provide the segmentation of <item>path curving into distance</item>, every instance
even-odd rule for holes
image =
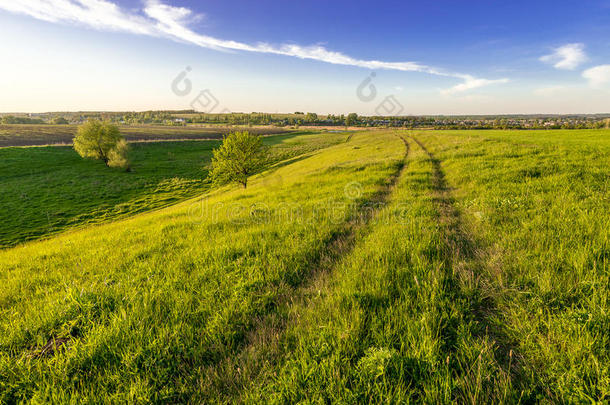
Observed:
[[[342,261],[351,254],[359,241],[372,231],[371,225],[390,200],[399,180],[405,171],[409,159],[410,143],[404,136],[395,134],[403,142],[405,150],[403,158],[382,185],[370,197],[357,202],[348,219],[344,222],[330,239],[326,241],[317,259],[309,263],[301,272],[305,275],[293,285],[290,292],[281,296],[273,304],[275,309],[254,321],[254,327],[247,332],[247,339],[239,349],[218,362],[219,370],[226,370],[229,364],[231,370],[238,370],[237,374],[231,371],[227,374],[215,373],[216,380],[211,383],[212,393],[222,387],[230,389],[229,398],[235,399],[248,383],[247,379],[256,379],[259,371],[280,359],[281,355],[280,342],[287,327],[294,319],[302,307],[313,305],[312,298],[316,296]],[[354,134],[350,134],[346,140],[348,144],[352,139]],[[240,370],[249,370],[243,375]]]

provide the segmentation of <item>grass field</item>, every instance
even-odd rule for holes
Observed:
[[[10,125],[2,124],[0,128],[0,147],[46,145],[70,145],[77,131],[77,125],[23,125],[18,124]],[[220,139],[231,131],[241,130],[237,127],[209,126],[210,127],[196,126],[165,126],[144,125],[140,126],[120,126],[121,132],[129,142],[144,141],[175,140],[199,140]],[[243,129],[255,134],[264,135],[281,134],[291,132],[283,128],[267,127],[244,127]]]
[[[602,403],[610,401],[610,176],[610,131],[580,131],[381,131],[346,134],[292,136],[275,145],[277,166],[253,178],[247,190],[224,187],[167,208],[0,251],[0,402],[269,403]]]
[[[0,195],[0,248],[57,233],[71,228],[105,222],[162,207],[202,193],[210,187],[206,177],[212,149],[218,146],[219,141],[181,141],[156,143],[136,143],[131,146],[132,172],[127,173],[123,171],[105,168],[102,162],[81,159],[71,147],[66,147],[0,148]],[[263,138],[266,145],[271,146],[275,162],[315,151],[343,140],[348,136],[343,134],[311,135],[303,134],[279,135]]]

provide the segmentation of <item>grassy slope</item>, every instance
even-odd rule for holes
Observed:
[[[330,272],[302,292],[286,312],[287,322],[286,330],[273,344],[254,348],[250,357],[261,360],[245,364],[254,379],[245,382],[247,388],[240,397],[247,402],[269,402],[292,403],[300,401],[339,403],[374,402],[382,401],[399,402],[423,397],[426,385],[435,393],[427,396],[431,400],[451,397],[447,392],[439,392],[440,381],[448,375],[443,348],[439,341],[439,331],[447,324],[447,314],[457,313],[455,304],[448,300],[446,289],[447,269],[443,267],[443,243],[435,226],[435,213],[431,198],[433,172],[423,151],[411,141],[408,159],[388,202],[365,227],[359,230],[357,241],[350,254],[336,258]]]
[[[85,226],[128,216],[141,212],[159,208],[205,192],[210,187],[206,177],[212,149],[218,146],[218,141],[183,141],[173,142],[131,144],[133,168],[131,173],[105,168],[102,162],[82,159],[69,147],[0,148],[0,195],[0,247],[10,246],[23,241],[36,239],[79,226]],[[287,159],[335,144],[345,139],[347,134],[303,134],[265,137],[264,143],[272,147],[275,160]]]
[[[610,143],[607,131],[560,131],[538,132],[476,131],[434,132],[404,132],[411,149],[405,161],[402,141],[388,134],[356,135],[350,141],[260,176],[249,190],[222,190],[205,199],[128,220],[0,252],[0,312],[0,402],[18,398],[42,400],[75,400],[233,402],[415,402],[440,403],[536,402],[567,403],[610,399],[609,256],[610,202],[608,198]],[[39,355],[50,337],[71,339],[56,355]],[[301,223],[286,218],[315,218]]]
[[[413,133],[425,150],[411,139],[411,155],[387,208],[378,214],[381,219],[365,229],[352,253],[339,259],[325,281],[311,286],[285,311],[284,332],[252,349],[241,362],[245,388],[234,395],[247,402],[410,402],[447,403],[455,401],[470,403],[549,401],[555,403],[610,400],[609,247],[608,169],[610,154],[609,132],[571,131],[522,133],[486,132]]]
[[[117,223],[95,227],[0,252],[0,320],[0,402],[22,399],[63,402],[70,396],[75,401],[84,400],[179,401],[205,399],[214,386],[212,371],[248,343],[248,333],[257,318],[273,312],[276,305],[315,270],[324,249],[342,232],[351,212],[349,203],[371,198],[388,177],[395,173],[403,152],[402,142],[394,136],[377,132],[375,136],[355,135],[349,142],[334,146],[255,180],[248,189],[219,192],[200,202],[191,202]],[[44,355],[43,346],[54,347],[54,340],[69,339],[68,350],[55,355]],[[355,192],[344,193],[346,183],[358,180]],[[284,218],[285,212],[293,212],[292,220]]]
[[[449,183],[456,188],[457,202],[478,238],[477,250],[482,263],[478,282],[481,295],[487,296],[486,317],[498,345],[512,348],[515,352],[513,365],[517,390],[521,388],[530,399],[545,398],[553,402],[610,401],[610,199],[610,133],[606,130],[596,131],[503,132],[448,132],[437,136],[425,134],[420,137],[443,163]]]

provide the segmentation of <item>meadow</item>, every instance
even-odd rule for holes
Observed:
[[[76,230],[0,251],[0,402],[221,403],[589,403],[610,401],[610,175],[610,130],[539,131],[386,131],[276,137],[274,167],[253,177],[248,188],[193,188],[179,198],[195,197],[158,210]],[[210,152],[184,143],[183,175],[187,180],[191,164]],[[8,148],[10,153],[40,153],[60,148]],[[141,198],[161,198],[154,187],[141,191]],[[161,145],[141,145],[141,153]],[[48,170],[56,165],[56,158],[48,158]]]
[[[219,145],[219,141],[169,141],[137,143],[131,144],[132,171],[128,173],[120,170],[108,169],[99,161],[81,159],[70,146],[24,147],[0,148],[0,231],[0,248],[14,245],[23,241],[41,238],[70,229],[104,222],[167,206],[204,192],[209,188],[209,182],[206,178],[212,150]],[[264,143],[271,148],[272,160],[277,162],[310,152],[344,140],[347,136],[340,133],[325,135],[302,132],[288,135],[272,135],[264,138]]]

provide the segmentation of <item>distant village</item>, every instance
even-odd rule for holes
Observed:
[[[265,125],[298,128],[304,126],[371,127],[383,127],[417,129],[594,129],[610,128],[610,114],[570,115],[512,115],[490,116],[360,116],[354,113],[343,115],[322,115],[300,112],[281,114],[257,113],[203,113],[192,110],[174,111],[114,112],[72,112],[0,114],[0,124],[58,125],[80,124],[91,118],[107,120],[123,125],[145,125],[149,124],[173,126],[212,125]]]

